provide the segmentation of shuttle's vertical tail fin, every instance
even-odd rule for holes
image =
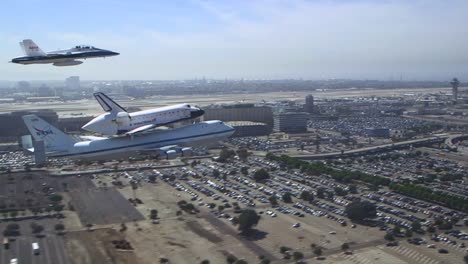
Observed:
[[[47,54],[41,50],[31,39],[26,39],[19,43],[24,52],[27,56],[44,56]]]
[[[98,93],[94,93],[94,96],[99,103],[105,112],[112,112],[114,113],[119,112],[127,112],[125,109],[108,97],[108,96],[101,92],[96,92]]]
[[[33,137],[37,141],[44,141],[46,151],[66,151],[70,149],[76,141],[75,139],[56,128],[37,116],[35,115],[24,115],[23,119],[29,131]]]

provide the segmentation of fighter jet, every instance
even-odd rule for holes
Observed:
[[[119,55],[119,53],[107,50],[95,48],[96,47],[83,45],[76,46],[70,49],[47,52],[42,51],[31,39],[26,39],[19,43],[24,52],[26,56],[14,58],[11,62],[14,63],[26,65],[31,64],[47,64],[51,63],[55,66],[72,66],[81,64],[84,62],[79,60],[80,59],[94,58],[103,57],[107,57]]]
[[[132,112],[130,113],[102,92],[94,93],[96,99],[106,113],[100,115],[96,117],[83,126],[82,129],[92,132],[99,133],[105,135],[123,135],[121,134],[131,135],[152,129],[156,127],[195,118],[203,115],[206,112],[198,107],[188,104],[179,104],[140,111]]]
[[[230,136],[234,133],[234,129],[220,121],[207,121],[186,126],[174,129],[170,129],[137,135],[133,137],[95,137],[81,141],[61,131],[35,115],[25,115],[23,118],[25,124],[35,141],[44,141],[45,156],[52,158],[63,158],[93,160],[106,159],[117,156],[127,156],[136,152],[154,153],[159,158],[172,159],[178,156],[189,156],[193,154],[192,146],[203,145],[208,145],[218,141],[223,140]],[[34,153],[34,148],[27,149],[27,151]]]

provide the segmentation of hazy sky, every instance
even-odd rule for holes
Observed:
[[[288,78],[320,79],[329,78],[381,79],[430,80],[442,80],[456,76],[468,79],[468,0],[315,0],[303,1],[285,0],[241,1],[237,0],[223,1],[189,0],[185,1],[125,0],[1,0],[0,5],[0,80],[37,80],[62,79],[71,75],[79,75],[83,80],[136,79],[148,79],[235,78],[275,79]],[[87,44],[120,52],[121,56],[102,59],[91,59],[79,66],[67,67],[56,67],[49,65],[19,65],[8,63],[13,57],[22,56],[18,42],[25,38],[31,38],[45,51],[67,48],[79,44]]]

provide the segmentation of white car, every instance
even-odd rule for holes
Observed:
[[[336,231],[330,231],[329,234],[335,235],[336,233]]]
[[[296,223],[292,225],[293,228],[297,228],[300,227],[300,223]]]
[[[16,258],[14,258],[10,260],[10,264],[18,264],[18,259]]]

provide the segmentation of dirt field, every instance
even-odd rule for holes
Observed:
[[[112,243],[113,240],[120,240],[125,238],[124,235],[115,230],[105,228],[107,229],[101,229],[90,231],[81,231],[68,233],[65,240],[66,250],[73,257],[69,259],[71,264],[87,264],[104,263],[127,264],[131,264],[140,263],[136,256],[132,250],[117,250]]]

